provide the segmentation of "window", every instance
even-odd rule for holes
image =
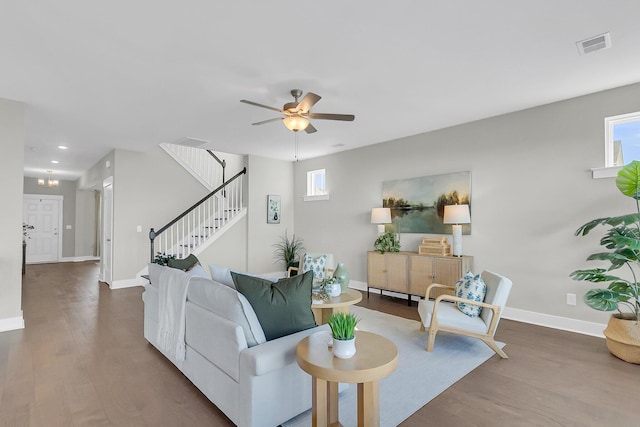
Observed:
[[[620,167],[624,166],[634,160],[640,160],[640,112],[632,113],[609,117],[605,118],[605,168],[593,168],[593,178],[615,177]]]
[[[307,193],[304,199],[305,201],[322,200],[327,200],[329,197],[328,192],[326,186],[326,176],[325,169],[317,169],[319,170],[307,171]]]
[[[606,140],[605,167],[617,167],[622,166],[634,160],[640,160],[640,112],[633,113],[605,118]]]

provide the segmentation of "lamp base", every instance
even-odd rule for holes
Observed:
[[[462,226],[458,224],[454,224],[456,225],[452,225],[452,255],[456,257],[462,256]]]

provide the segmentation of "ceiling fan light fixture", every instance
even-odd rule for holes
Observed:
[[[303,130],[307,128],[309,124],[309,120],[303,117],[297,116],[289,116],[282,119],[285,126],[290,130],[296,132]]]

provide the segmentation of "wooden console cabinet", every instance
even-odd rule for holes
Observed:
[[[382,254],[371,250],[367,256],[367,297],[371,288],[407,294],[409,306],[411,302],[411,295],[424,297],[427,287],[433,283],[438,283],[452,286],[469,270],[473,269],[473,257],[469,256],[456,257],[448,256],[423,255],[416,252],[399,252],[393,253],[389,252]],[[433,291],[429,298],[435,298],[442,293]]]

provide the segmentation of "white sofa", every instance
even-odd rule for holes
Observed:
[[[311,377],[300,369],[296,361],[295,349],[299,341],[312,333],[327,329],[326,325],[309,329],[270,341],[266,341],[262,330],[248,301],[232,287],[203,277],[192,277],[178,270],[150,264],[150,281],[142,295],[144,303],[144,337],[170,359],[196,387],[238,426],[277,426],[311,407]],[[160,318],[160,290],[169,276],[189,282],[186,288],[184,339],[186,350],[183,360],[165,349],[158,337]]]

